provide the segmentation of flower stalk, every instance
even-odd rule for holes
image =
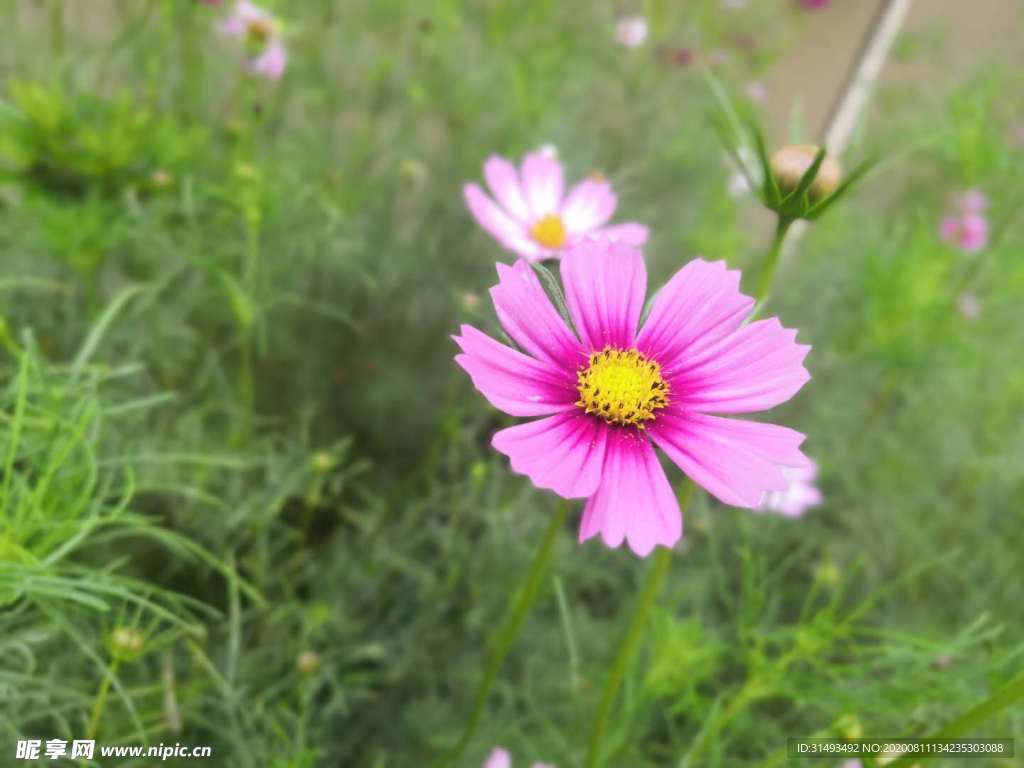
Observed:
[[[459,759],[476,732],[492,687],[511,648],[518,637],[527,618],[542,589],[546,573],[554,551],[554,547],[558,534],[564,526],[570,510],[569,501],[561,500],[546,529],[525,580],[511,599],[504,618],[490,642],[490,653],[474,698],[473,707],[457,743],[447,754],[435,762],[435,766],[451,767],[458,764]]]

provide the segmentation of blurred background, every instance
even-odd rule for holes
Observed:
[[[650,226],[646,257],[653,287],[697,255],[753,271],[769,246],[771,219],[738,178],[710,122],[713,75],[739,113],[762,126],[770,147],[818,140],[882,3],[845,0],[715,0],[627,2],[324,0],[266,2],[257,22],[227,0],[5,0],[0,7],[6,41],[0,53],[0,501],[0,753],[12,761],[18,739],[95,739],[102,744],[210,744],[213,766],[424,766],[456,741],[469,714],[490,634],[525,574],[556,501],[513,473],[488,442],[509,420],[489,407],[454,363],[450,335],[464,322],[499,335],[487,292],[508,254],[474,223],[461,196],[492,153],[515,159],[545,144],[556,147],[570,181],[600,170],[620,197],[616,219]],[[811,344],[811,381],[794,400],[764,417],[805,432],[823,500],[798,518],[730,508],[698,493],[685,511],[684,539],[612,718],[602,757],[604,766],[784,765],[787,737],[930,736],[990,699],[1024,670],[1021,525],[1024,520],[1024,301],[1022,4],[1008,0],[916,0],[842,157],[845,168],[875,157],[879,166],[804,236],[779,271],[769,310]],[[459,765],[478,766],[500,744],[521,764],[582,765],[594,710],[649,562],[576,539],[577,510],[557,543],[552,569]],[[1024,733],[1024,712],[1012,697],[986,711],[967,735],[1009,737]]]

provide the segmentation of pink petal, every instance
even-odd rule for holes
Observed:
[[[492,443],[493,447],[510,458],[513,471],[528,476],[537,488],[548,489],[565,498],[580,498],[592,496],[601,480],[608,429],[605,423],[586,415],[579,408],[569,411],[502,430],[495,434]]]
[[[605,461],[600,486],[585,506],[579,534],[581,542],[600,532],[605,543],[612,548],[619,547],[625,539],[637,556],[646,557],[656,545],[672,547],[682,535],[682,519],[678,502],[648,440],[640,431],[632,429],[609,429]]]
[[[675,360],[664,374],[669,386],[670,403],[696,410],[717,413],[743,413],[768,409],[788,400],[810,379],[810,375],[802,363],[811,347],[795,343],[796,331],[783,328],[777,317],[752,323],[709,344],[702,340],[695,343],[687,354]]]
[[[479,224],[493,236],[506,248],[528,258],[540,254],[540,249],[534,244],[524,226],[511,217],[488,197],[477,184],[467,184],[463,190],[465,200],[471,212]]]
[[[456,362],[469,374],[475,386],[493,406],[510,415],[520,417],[546,415],[575,408],[573,404],[578,397],[575,378],[564,370],[554,369],[548,364],[540,362],[495,340],[471,326],[463,325],[460,330],[462,335],[452,337],[464,353],[455,357]]]
[[[643,246],[648,238],[649,231],[647,227],[633,222],[628,222],[607,227],[602,227],[591,232],[592,236],[619,242],[637,247]]]
[[[283,74],[287,64],[287,51],[283,43],[278,39],[271,40],[262,53],[256,58],[250,61],[248,65],[250,73],[271,81],[278,81]]]
[[[806,465],[809,461],[798,448],[805,437],[798,432],[776,425],[709,416],[671,407],[661,412],[647,428],[652,440],[692,479],[724,503],[753,509],[759,505],[765,492],[783,490],[788,486],[780,467]]]
[[[490,291],[499,321],[513,341],[538,360],[550,362],[555,367],[575,373],[578,366],[585,360],[580,344],[552,304],[531,267],[521,260],[512,265],[497,264],[499,283]]]
[[[524,224],[529,221],[531,217],[520,183],[517,169],[510,161],[498,156],[491,156],[484,165],[484,176],[488,186],[500,205],[513,217]]]
[[[940,236],[946,242],[957,244],[960,230],[960,219],[955,216],[948,216],[942,220],[940,227]]]
[[[736,331],[753,308],[754,300],[739,292],[740,276],[739,271],[729,271],[723,261],[711,263],[698,259],[690,262],[677,272],[657,294],[650,312],[637,338],[637,346],[640,351],[657,360],[666,371],[681,364],[687,355]]]
[[[500,747],[495,747],[485,761],[483,768],[511,768],[512,764],[511,757],[508,751]]]
[[[968,214],[961,219],[959,235],[960,247],[967,252],[973,252],[984,249],[988,242],[988,222],[983,216],[976,214]]]
[[[560,210],[563,188],[563,172],[562,167],[556,156],[544,151],[538,151],[526,155],[522,163],[521,179],[526,199],[534,218],[556,213]]]
[[[588,238],[562,257],[561,274],[571,317],[586,350],[601,350],[607,345],[622,348],[632,347],[646,292],[646,271],[641,251],[627,245]]]
[[[617,199],[608,181],[601,179],[586,179],[575,186],[566,197],[561,213],[567,232],[571,234],[585,233],[603,225],[610,219],[616,208]]]

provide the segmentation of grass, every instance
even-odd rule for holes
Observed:
[[[610,43],[615,4],[520,3],[280,2],[292,58],[278,85],[243,77],[237,51],[210,30],[224,10],[190,2],[97,3],[88,13],[78,4],[3,3],[0,18],[18,32],[0,55],[4,86],[0,112],[0,400],[0,752],[10,755],[18,738],[84,738],[100,700],[96,737],[103,743],[212,745],[215,765],[287,768],[321,765],[426,765],[455,745],[470,714],[489,639],[525,575],[557,502],[511,472],[488,439],[507,420],[489,408],[454,364],[450,335],[463,321],[496,331],[486,294],[503,254],[470,219],[459,194],[491,152],[512,156],[550,141],[575,177],[599,168],[616,184],[621,216],[652,227],[647,259],[654,286],[698,253],[755,273],[771,235],[748,199],[735,200],[709,113],[716,101],[695,69],[675,62],[673,48],[730,52],[715,72],[733,95],[786,51],[801,16],[764,5],[725,14],[717,1],[645,4],[653,40],[631,52]],[[827,501],[798,521],[726,508],[697,492],[685,515],[685,535],[606,721],[603,766],[784,765],[787,737],[929,735],[966,721],[975,737],[1024,734],[1021,706],[983,707],[1024,669],[1024,608],[1019,595],[1024,489],[1023,261],[1018,182],[1024,163],[1012,129],[1024,116],[1019,74],[982,61],[959,82],[882,88],[849,159],[892,157],[809,230],[796,259],[780,263],[768,312],[813,344],[810,385],[771,419],[806,432]],[[477,766],[496,743],[511,749],[518,764],[583,765],[600,696],[650,564],[575,538],[579,504],[573,506],[518,642],[511,648],[460,765]],[[976,185],[990,196],[991,246],[971,256],[940,243],[936,231],[952,193]],[[127,658],[111,643],[115,629],[139,631],[144,647]],[[983,312],[972,322],[955,311],[963,290],[977,294]],[[752,54],[734,44],[754,35]]]

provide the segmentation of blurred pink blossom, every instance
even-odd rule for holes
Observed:
[[[810,9],[818,9],[823,8],[827,6],[830,0],[800,0],[800,4],[804,7]]]
[[[966,252],[975,252],[985,248],[989,238],[989,228],[984,212],[988,205],[988,199],[982,191],[976,188],[971,188],[955,196],[953,200],[953,210],[941,221],[939,233],[942,240]]]
[[[764,82],[759,80],[755,80],[747,83],[744,89],[746,96],[753,102],[759,104],[763,104],[767,101],[768,95],[768,89]]]
[[[484,763],[483,768],[511,768],[512,764],[511,756],[509,752],[503,748],[499,747],[495,747]],[[534,763],[533,768],[555,768],[552,765],[543,763]]]
[[[940,235],[944,241],[966,252],[976,252],[985,248],[988,242],[988,224],[984,216],[976,214],[967,214],[965,215],[951,215],[944,218],[940,226]]]
[[[230,13],[219,25],[220,33],[229,38],[244,42],[247,54],[246,69],[250,74],[274,81],[281,78],[287,63],[287,51],[282,38],[280,24],[271,14],[247,0],[239,0]]]
[[[616,23],[615,36],[617,41],[622,45],[628,48],[633,48],[638,47],[646,41],[648,34],[648,25],[646,19],[642,16],[627,16],[619,18]]]
[[[824,498],[815,483],[818,466],[812,461],[805,467],[782,467],[782,475],[789,484],[785,490],[767,492],[756,511],[774,512],[786,517],[800,517],[809,509],[820,504]]]

